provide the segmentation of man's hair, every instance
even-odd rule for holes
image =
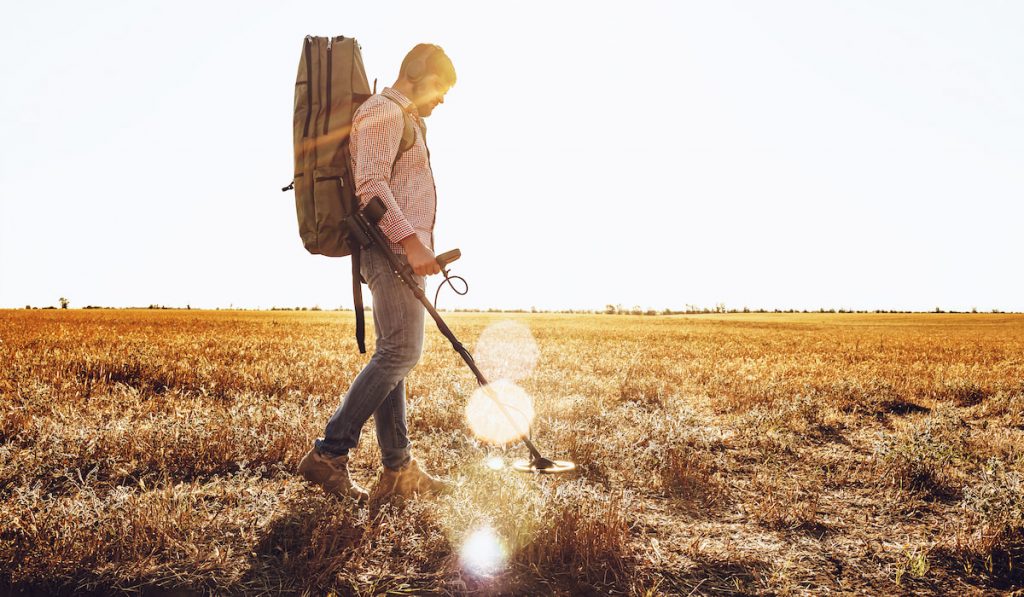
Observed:
[[[415,82],[430,74],[435,74],[441,77],[451,87],[456,83],[456,75],[454,67],[451,61],[439,45],[422,43],[417,45],[407,54],[402,63],[399,75]]]

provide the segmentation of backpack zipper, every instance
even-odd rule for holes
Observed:
[[[333,76],[332,61],[332,47],[333,37],[328,37],[327,44],[327,59],[326,92],[326,111],[323,129],[323,134],[327,134],[329,129],[329,125],[331,113],[331,95],[332,89],[331,85]]]
[[[312,40],[311,36],[307,36],[304,50],[305,54],[305,59],[307,79],[306,81],[307,99],[307,111],[304,129],[303,138],[308,137],[311,116],[312,114],[312,77],[311,54],[311,48]]]

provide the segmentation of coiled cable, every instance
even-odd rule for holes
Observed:
[[[447,283],[456,294],[462,296],[468,294],[468,282],[460,276],[454,275],[450,275],[446,269],[443,269],[442,272],[444,276],[444,280],[438,285],[433,303],[435,310],[437,309],[439,294],[443,286]],[[460,280],[464,286],[464,290],[460,291],[456,288],[452,281],[453,280]]]

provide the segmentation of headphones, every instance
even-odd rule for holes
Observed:
[[[435,54],[439,52],[443,54],[443,49],[436,45],[432,44],[420,44],[424,49],[418,53],[422,55],[417,56],[407,64],[405,73],[408,79],[414,82],[421,80],[427,73],[427,63]]]

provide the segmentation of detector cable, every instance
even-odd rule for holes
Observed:
[[[433,303],[435,310],[437,309],[439,294],[444,285],[447,283],[456,294],[462,296],[466,295],[468,292],[468,282],[460,276],[454,275],[450,275],[448,271],[445,269],[441,271],[444,275],[444,280],[438,285]],[[460,280],[465,288],[461,291],[456,288],[452,281],[453,280]]]

